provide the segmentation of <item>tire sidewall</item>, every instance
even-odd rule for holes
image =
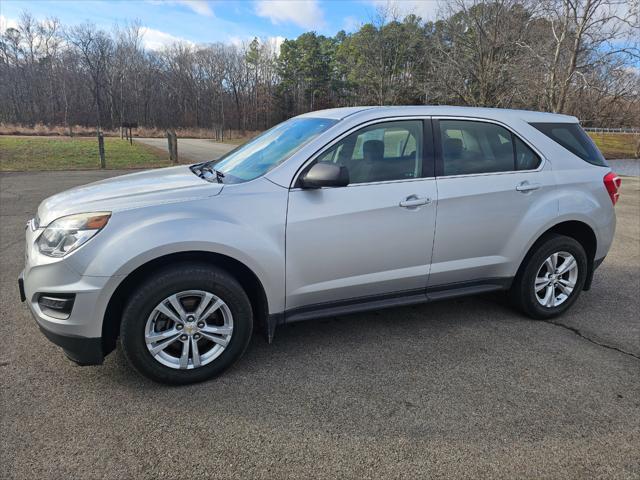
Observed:
[[[130,362],[139,372],[155,381],[173,384],[185,384],[199,382],[215,377],[231,366],[244,352],[251,337],[253,323],[251,305],[242,288],[233,277],[220,270],[198,266],[183,266],[179,268],[170,268],[155,275],[143,284],[133,295],[124,310],[121,327],[121,340],[124,352]],[[203,290],[214,294],[227,304],[233,317],[233,333],[229,344],[219,356],[208,364],[201,367],[187,370],[174,369],[164,365],[154,359],[147,347],[145,340],[145,326],[151,312],[161,301],[173,294],[188,290]]]

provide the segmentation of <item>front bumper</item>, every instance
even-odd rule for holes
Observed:
[[[27,290],[25,286],[24,276],[24,272],[18,277],[18,283],[21,301],[26,301],[30,311],[38,326],[47,339],[56,345],[62,347],[65,354],[69,359],[80,365],[98,365],[103,363],[104,357],[101,337],[86,337],[73,334],[73,323],[67,328],[60,322],[65,322],[70,320],[77,325],[77,319],[71,319],[75,312],[67,319],[62,320],[51,317],[41,311],[36,300],[37,293],[34,293],[31,298],[27,296]],[[59,333],[63,331],[66,333]]]
[[[56,345],[62,347],[68,357],[75,362],[82,365],[92,365],[101,364],[104,358],[102,343],[102,321],[109,296],[109,283],[112,277],[93,277],[80,275],[72,269],[64,259],[53,259],[41,255],[34,244],[39,232],[33,230],[28,226],[26,230],[25,259],[25,268],[18,280],[21,300],[26,303],[34,319],[45,336]],[[73,306],[69,315],[64,318],[57,318],[39,304],[38,299],[42,294],[55,295],[74,295]]]
[[[102,338],[93,338],[66,336],[57,334],[40,327],[43,334],[53,343],[61,347],[68,358],[81,366],[95,365],[99,365],[103,363],[104,357],[102,349]]]

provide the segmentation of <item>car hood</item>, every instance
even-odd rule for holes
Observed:
[[[215,196],[221,192],[223,185],[206,181],[194,174],[188,166],[178,166],[133,173],[76,187],[45,199],[38,208],[38,222],[40,226],[46,226],[54,220],[63,216],[78,213],[97,211],[119,211],[157,204],[163,204]]]

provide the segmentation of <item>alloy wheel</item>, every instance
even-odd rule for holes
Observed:
[[[569,297],[574,290],[578,279],[578,263],[573,255],[565,251],[561,251],[552,254],[541,265],[536,275],[534,287],[536,299],[543,306],[547,308],[554,308],[564,303]]]
[[[224,301],[212,293],[200,290],[188,290],[171,295],[160,302],[152,311],[147,320],[144,333],[146,346],[154,359],[165,366],[176,369],[194,369],[208,364],[221,355],[230,342],[233,331],[233,317],[229,308]]]

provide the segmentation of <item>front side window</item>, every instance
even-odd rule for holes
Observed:
[[[443,175],[458,175],[535,169],[540,165],[540,157],[534,152],[521,140],[505,128],[492,123],[463,120],[439,120],[442,153]]]
[[[214,166],[216,170],[224,174],[224,183],[239,183],[251,180],[264,174],[285,160],[304,145],[336,123],[336,120],[321,118],[294,118],[277,125],[259,136],[222,157]]]
[[[586,133],[577,123],[531,123],[532,126],[563,147],[587,162],[599,166],[608,166],[603,156],[589,136]]]
[[[398,180],[416,178],[422,175],[423,152],[422,147],[422,120],[408,120],[381,123],[368,126],[349,135],[334,145],[318,157],[317,162],[330,162],[344,166],[348,169],[351,184]]]

